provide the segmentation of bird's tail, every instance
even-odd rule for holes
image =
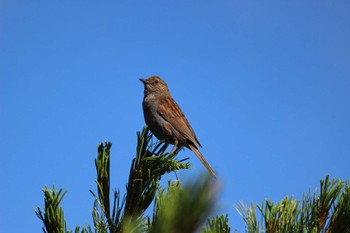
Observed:
[[[204,157],[198,149],[194,146],[189,144],[188,147],[195,153],[198,158],[206,168],[211,175],[216,178],[215,172],[214,171]]]

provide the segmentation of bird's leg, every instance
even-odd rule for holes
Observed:
[[[170,154],[173,154],[176,148],[177,148],[178,143],[177,140],[174,144],[173,148],[171,149]]]

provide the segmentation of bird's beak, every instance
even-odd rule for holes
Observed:
[[[146,84],[146,80],[141,78],[139,79],[142,83]]]

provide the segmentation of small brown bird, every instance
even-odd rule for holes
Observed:
[[[184,146],[192,150],[207,169],[212,176],[216,177],[215,173],[198,149],[201,145],[198,140],[192,128],[181,109],[172,97],[166,83],[158,76],[152,76],[148,78],[139,80],[144,83],[144,90],[143,109],[145,121],[151,131],[158,139],[174,145],[170,153],[173,153],[176,148]]]

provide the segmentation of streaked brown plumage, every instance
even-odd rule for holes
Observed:
[[[171,151],[171,153],[178,147],[184,146],[192,150],[207,169],[210,174],[215,177],[215,173],[198,149],[201,145],[198,140],[192,128],[181,109],[172,97],[166,84],[162,79],[157,76],[152,76],[146,79],[140,79],[144,84],[144,90],[143,109],[145,121],[151,131],[159,140],[163,140],[170,144],[174,145]]]

